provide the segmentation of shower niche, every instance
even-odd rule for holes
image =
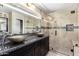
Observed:
[[[67,24],[66,27],[66,31],[74,31],[74,24]]]

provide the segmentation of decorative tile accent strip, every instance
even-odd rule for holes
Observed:
[[[79,26],[74,26],[75,29],[79,29]]]
[[[66,27],[53,27],[50,29],[66,29]]]
[[[66,26],[62,26],[64,27],[43,27],[37,29],[66,29]],[[73,26],[74,29],[79,29],[79,26]],[[37,28],[30,27],[25,28],[28,29],[35,29]]]

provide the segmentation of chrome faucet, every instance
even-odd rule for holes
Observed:
[[[1,42],[2,46],[2,50],[6,49],[5,48],[5,42],[6,38],[8,35],[12,36],[12,34],[7,33],[9,32],[3,31],[2,34],[3,38],[2,36],[2,44]]]
[[[8,34],[8,32],[3,31],[2,34],[3,38],[2,36],[2,48],[3,52],[5,48],[4,43],[5,45],[5,40]]]
[[[3,31],[2,34],[3,38],[2,36],[1,48],[2,51],[5,51],[6,50],[4,49],[9,47],[5,47],[5,43],[6,37],[9,35],[13,35],[8,33],[8,32]],[[4,53],[4,52],[2,54],[8,54],[6,52]]]

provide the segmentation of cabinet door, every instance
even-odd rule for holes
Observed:
[[[36,56],[40,56],[40,49],[41,51],[40,46],[40,41],[39,41],[35,43],[34,48],[34,55]]]
[[[41,43],[40,47],[41,49],[40,53],[41,51],[41,56],[43,56],[44,55],[46,50],[45,47],[45,39],[42,39],[40,43]]]
[[[42,39],[40,43],[41,45],[40,46],[41,50],[40,53],[41,51],[41,56],[43,56],[47,54],[49,49],[49,38],[47,37],[43,39]]]
[[[9,53],[9,55],[14,56],[33,56],[34,54],[34,49],[32,43],[31,45],[25,46],[16,50]]]
[[[21,47],[23,48],[20,48],[9,53],[10,56],[24,56],[25,54],[24,50],[25,52],[25,47]]]
[[[25,52],[25,56],[34,56],[34,44],[30,44],[32,45],[28,45],[26,48],[26,52],[24,51]]]
[[[45,38],[45,48],[48,53],[49,49],[49,37]]]

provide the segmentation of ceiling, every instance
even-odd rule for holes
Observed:
[[[39,8],[48,13],[55,12],[53,11],[64,9],[68,8],[74,6],[72,7],[77,7],[78,5],[78,3],[35,3],[34,5]]]
[[[47,13],[51,13],[55,11],[65,9],[71,7],[77,7],[78,5],[78,3],[33,3],[35,6],[44,11]],[[7,12],[11,12],[12,10],[4,6],[2,8],[2,5],[0,5],[0,11]],[[25,10],[21,7],[25,12],[27,10]],[[29,9],[28,12],[30,11]],[[32,14],[34,14],[33,12]],[[17,6],[18,6],[18,5],[17,4]],[[26,9],[26,8],[25,7],[25,9]]]
[[[69,7],[73,7],[71,6],[76,7],[78,6],[78,3],[33,3],[35,6],[43,10],[43,11],[47,11],[45,12],[49,13],[53,12],[57,10],[65,9]],[[6,12],[12,11],[10,9],[4,6],[3,8],[0,4],[0,11],[8,11]],[[18,7],[18,4],[17,5]]]

